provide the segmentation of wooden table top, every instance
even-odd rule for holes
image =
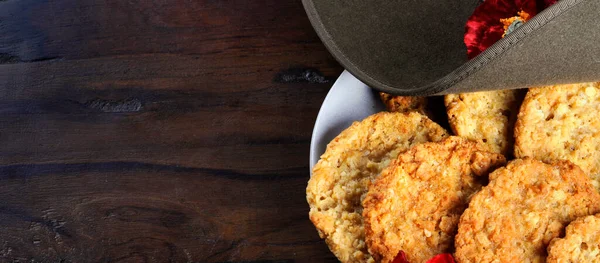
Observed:
[[[0,0],[0,219],[0,262],[337,262],[308,219],[305,189],[309,174],[309,143],[314,122],[324,97],[342,69],[326,50],[312,29],[299,0],[231,1],[215,0]]]

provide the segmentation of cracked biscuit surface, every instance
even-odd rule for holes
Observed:
[[[441,141],[420,144],[399,155],[381,174],[370,188],[363,204],[363,214],[365,222],[366,241],[369,251],[378,262],[391,263],[400,250],[404,251],[409,262],[416,263],[426,262],[435,255],[451,252],[460,216],[464,210],[471,195],[480,189],[482,180],[488,173],[507,161],[501,154],[491,152],[483,145],[454,135]]]
[[[481,263],[490,262],[545,262],[547,247],[551,240],[560,236],[567,224],[579,217],[594,214],[600,212],[600,195],[594,188],[589,177],[577,166],[567,161],[558,161],[551,164],[546,164],[538,160],[528,158],[511,161],[506,167],[500,168],[490,174],[490,183],[474,196],[461,217],[455,242],[455,257],[458,263],[475,262]]]
[[[397,113],[381,112],[368,117],[362,121],[354,123],[329,143],[325,152],[313,169],[313,173],[306,190],[308,202],[310,206],[309,216],[322,238],[324,238],[330,249],[341,262],[373,262],[373,257],[368,253],[365,241],[362,213],[362,201],[370,184],[390,162],[400,154],[416,144],[432,141],[439,141],[448,136],[445,130],[422,114],[416,112],[404,113]]]
[[[600,214],[597,214],[579,218],[569,224],[566,229],[566,234],[564,238],[553,239],[548,248],[548,254],[547,263],[554,263],[585,262],[596,263],[600,263]]]
[[[593,180],[596,188],[600,190],[600,83],[581,83],[574,84],[534,88],[529,90],[521,107],[515,127],[515,154],[516,158],[531,157],[547,162],[558,160],[568,160],[574,163],[584,170]]]

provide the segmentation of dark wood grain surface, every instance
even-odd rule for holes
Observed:
[[[336,262],[308,219],[305,189],[309,176],[308,153],[312,128],[319,108],[332,83],[342,70],[320,42],[310,25],[299,0],[232,1],[205,0],[0,0],[0,262]]]

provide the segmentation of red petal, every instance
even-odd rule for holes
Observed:
[[[404,251],[399,251],[399,252],[395,258],[392,262],[393,263],[410,263],[407,259]]]
[[[455,261],[451,254],[440,254],[435,256],[426,262],[427,263],[455,263]]]
[[[544,1],[544,6],[541,8],[546,8],[556,3],[558,1],[556,0],[544,0],[543,3]]]
[[[536,0],[487,0],[476,8],[466,25],[466,30],[464,40],[466,46],[469,59],[473,58],[502,38],[504,31],[499,19],[517,16],[519,11],[525,11],[532,17],[537,14],[537,7]],[[554,1],[552,0],[543,0],[546,1]]]
[[[531,17],[535,16],[538,12],[538,8],[537,1],[535,0],[516,0],[516,5],[519,10],[520,11],[524,11],[528,13]]]

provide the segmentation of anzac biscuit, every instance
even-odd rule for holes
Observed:
[[[498,91],[490,91],[460,94],[451,94],[445,96],[445,102],[449,124],[455,135],[483,143],[489,146],[492,151],[506,155],[512,155],[514,142],[513,137],[514,126],[519,109],[525,90],[502,90]]]
[[[567,161],[559,161],[549,164],[529,158],[516,160],[490,174],[490,183],[474,196],[461,217],[455,242],[455,257],[459,263],[474,262],[480,263],[493,262],[544,262],[547,256],[547,247],[552,239],[559,237],[568,223],[579,217],[600,212],[600,195],[594,188],[589,177],[577,166]]]
[[[372,257],[368,254],[364,239],[364,233],[362,213],[362,201],[370,184],[390,162],[402,152],[419,143],[431,141],[438,141],[448,136],[445,130],[425,116],[416,112],[406,113],[397,113],[381,112],[355,123],[336,137],[333,141],[329,143],[325,152],[313,169],[313,174],[308,184],[307,191],[307,200],[310,206],[309,216],[322,238],[325,238],[330,249],[341,262],[373,262]]]
[[[594,184],[598,189],[600,180],[600,83],[584,83],[536,88],[532,88],[527,94],[520,111],[515,129],[515,154],[517,158],[530,157],[547,162],[558,160],[568,160],[576,164],[586,172],[594,180]]]
[[[547,261],[548,263],[573,262],[591,262],[600,263],[600,214],[596,214],[585,217],[579,218],[569,224],[566,229],[566,236],[563,238],[557,238],[552,241],[548,248],[548,256]]]
[[[382,101],[385,105],[387,110],[391,112],[403,112],[416,111],[424,114],[426,113],[427,99],[426,97],[402,96],[396,96],[382,92],[380,92],[380,97]]]
[[[471,195],[480,189],[482,180],[479,176],[485,176],[497,167],[506,164],[504,156],[491,152],[483,145],[460,137],[452,136],[441,141],[420,144],[399,155],[381,174],[370,188],[363,202],[363,212],[367,245],[376,262],[391,263],[399,251],[404,251],[409,262],[415,263],[426,262],[436,254],[449,253],[453,245],[459,219],[466,206]]]

